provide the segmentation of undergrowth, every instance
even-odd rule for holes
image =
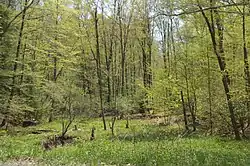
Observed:
[[[189,136],[184,138],[180,137],[181,130],[174,126],[162,126],[150,125],[147,121],[137,120],[130,121],[130,128],[126,130],[125,126],[126,122],[121,120],[115,124],[115,136],[112,138],[110,130],[104,131],[100,120],[87,120],[85,119],[75,122],[79,130],[75,131],[73,129],[68,132],[68,135],[74,136],[74,143],[63,146],[60,146],[49,151],[44,151],[42,145],[42,141],[49,137],[60,133],[60,122],[56,122],[44,124],[35,127],[25,128],[17,128],[18,132],[13,131],[8,134],[3,134],[0,137],[0,161],[5,162],[22,159],[29,158],[36,161],[37,165],[81,165],[85,164],[94,165],[128,165],[126,164],[135,165],[246,165],[250,165],[250,141],[235,141],[227,138],[211,137],[207,137],[196,135]],[[39,134],[26,134],[35,129],[52,129],[56,132]],[[95,135],[95,140],[89,141],[92,126],[96,128]]]

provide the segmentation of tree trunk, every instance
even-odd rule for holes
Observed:
[[[125,2],[121,1],[119,1],[118,4],[118,9],[117,14],[118,12],[119,26],[119,34],[120,42],[121,60],[121,93],[123,96],[128,93],[125,93],[125,89],[128,90],[125,84],[126,82],[125,78],[126,76],[126,58],[127,46],[129,33],[130,29],[130,25],[132,18],[133,12],[131,11],[129,18],[127,23],[123,23],[122,20],[123,14],[122,16],[123,9],[124,8],[122,8]]]
[[[182,90],[181,93],[181,97],[183,109],[183,113],[184,121],[185,129],[188,130],[189,130],[188,125],[188,123],[186,113],[186,108],[184,99]]]
[[[170,42],[171,44],[170,31],[170,24],[168,21],[167,28],[167,36],[168,34],[167,39],[167,53],[168,67],[168,77],[170,75],[171,69],[171,64],[170,57],[171,47]]]
[[[57,52],[55,56],[54,54],[53,61],[53,82],[56,83],[57,77]],[[58,25],[58,18],[59,14],[58,13],[59,5],[58,0],[56,2],[56,13],[55,24],[56,28],[55,41],[59,40],[57,38],[57,37],[58,33],[57,35],[58,31],[57,27]],[[50,113],[48,122],[52,122],[53,120],[53,115],[55,111],[55,102],[53,98],[52,99],[52,109]]]
[[[121,94],[124,95],[124,91],[125,75],[125,60],[126,54],[124,50],[124,41],[123,37],[124,33],[122,23],[122,6],[121,1],[119,1],[118,6],[118,10],[119,26],[119,37],[120,43],[121,59]]]
[[[94,16],[95,30],[96,46],[96,61],[97,75],[98,79],[99,93],[100,103],[100,107],[102,115],[103,125],[105,131],[106,129],[106,124],[104,111],[103,106],[103,98],[102,94],[103,96],[102,85],[102,77],[101,64],[100,51],[99,40],[98,23],[97,7],[96,5],[95,10]]]
[[[174,67],[174,71],[176,79],[177,79],[177,66],[176,51],[174,37],[174,32],[173,28],[174,30],[173,25],[173,19],[171,16],[170,21],[170,25],[171,39],[173,52],[174,62],[173,66],[174,65],[173,69]]]
[[[102,38],[104,46],[104,50],[106,63],[107,75],[107,81],[108,87],[107,102],[110,109],[111,105],[111,87],[110,83],[111,85],[110,76],[110,67],[112,58],[113,50],[113,39],[114,27],[114,23],[112,23],[111,36],[110,43],[109,54],[108,56],[107,41],[106,36],[107,36],[105,27],[104,18],[104,5],[102,2],[102,17],[103,33],[103,38]]]
[[[214,9],[211,9],[211,23],[199,3],[199,7],[201,11],[206,23],[209,30],[213,46],[213,48],[214,52],[217,57],[218,62],[220,69],[222,73],[222,81],[226,97],[230,115],[232,126],[235,136],[236,139],[239,140],[241,139],[239,131],[237,125],[236,118],[232,101],[231,100],[230,88],[229,87],[230,81],[228,72],[226,69],[226,64],[224,55],[223,36],[223,27],[218,12],[214,11]],[[216,23],[218,30],[219,43],[218,45],[216,41],[215,30],[215,26],[213,20],[213,13],[215,12],[217,16],[216,21]],[[210,0],[211,4],[212,6],[213,4],[213,0]],[[218,50],[217,48],[218,46]]]
[[[24,7],[23,11],[22,16],[21,24],[19,32],[18,41],[16,52],[15,60],[13,68],[13,72],[14,74],[12,78],[12,82],[11,89],[10,97],[9,97],[7,109],[9,109],[11,102],[13,98],[15,92],[16,76],[17,75],[15,75],[17,71],[19,58],[22,42],[23,36],[23,32],[25,21],[26,12],[27,10],[28,0],[25,0]]]
[[[22,54],[22,60],[21,73],[20,82],[20,86],[23,82],[24,75],[25,61],[25,54],[26,48],[26,44],[24,44],[24,46]]]
[[[250,74],[249,69],[248,54],[246,38],[246,29],[245,14],[245,5],[243,6],[242,19],[242,25],[243,47],[244,62],[244,66],[245,82],[245,86],[247,97],[247,103],[246,101],[247,109],[247,114],[248,124],[250,121]],[[243,131],[242,131],[244,134],[244,122],[241,122]],[[245,3],[245,0],[243,0],[243,3]],[[240,115],[243,116],[244,116],[245,115]],[[242,118],[239,119],[243,119],[243,117]],[[250,125],[249,123],[248,125]]]
[[[213,133],[213,128],[212,113],[212,102],[211,87],[211,78],[210,74],[211,76],[210,69],[211,71],[210,66],[210,60],[208,50],[207,48],[207,59],[208,73],[207,72],[208,80],[208,93],[209,97],[208,95],[209,107],[209,115],[210,131],[211,136]]]
[[[196,119],[194,111],[194,106],[193,108],[192,103],[193,103],[190,98],[189,85],[188,77],[188,73],[186,65],[184,65],[185,78],[186,86],[187,99],[189,111],[190,111],[193,125],[193,131],[196,131],[196,128],[195,123]],[[188,63],[187,60],[187,56],[188,52],[187,47],[187,43],[186,46],[186,54],[185,52],[186,60],[186,64]]]
[[[162,29],[162,50],[163,56],[164,68],[167,72],[167,65],[166,52],[167,48],[166,50],[167,37],[166,33],[166,29],[165,25],[161,25],[163,26]],[[165,24],[165,22],[162,23]]]

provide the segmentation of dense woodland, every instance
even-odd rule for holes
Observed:
[[[248,51],[250,43],[250,4],[248,0],[113,0],[1,0],[0,9],[0,111],[1,128],[7,123],[14,126],[20,125],[23,120],[29,120],[33,119],[45,122],[52,122],[57,119],[63,119],[63,133],[76,117],[100,117],[105,131],[108,127],[107,116],[113,116],[111,123],[115,123],[115,117],[129,121],[134,114],[161,115],[166,119],[165,124],[172,118],[173,122],[188,130],[202,129],[207,135],[230,135],[239,140],[249,136],[250,114],[250,80]]]

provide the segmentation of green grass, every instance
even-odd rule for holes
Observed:
[[[26,158],[31,158],[41,165],[79,165],[86,164],[97,165],[100,163],[104,163],[108,165],[124,165],[128,164],[135,165],[207,165],[234,165],[246,166],[250,165],[250,141],[237,141],[215,137],[205,137],[194,135],[190,137],[182,138],[178,137],[179,130],[172,126],[157,126],[151,125],[146,121],[135,120],[131,121],[130,128],[125,130],[125,121],[117,121],[115,130],[116,136],[112,139],[110,130],[104,132],[101,120],[78,120],[77,125],[80,130],[76,131],[70,130],[68,134],[76,137],[74,143],[63,147],[57,147],[50,151],[42,151],[41,141],[57,133],[50,133],[38,135],[28,134],[27,130],[31,130],[34,128],[30,128],[13,136],[5,135],[0,136],[0,161],[5,162]],[[52,122],[54,123],[40,125],[35,128],[39,129],[54,129],[60,131],[60,122]],[[96,128],[96,140],[89,142],[90,131],[93,126]],[[18,130],[25,130],[19,128]]]

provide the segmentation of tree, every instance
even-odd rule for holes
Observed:
[[[219,14],[218,15],[218,11],[216,10],[211,9],[211,24],[210,22],[204,11],[203,11],[201,6],[199,3],[199,9],[200,7],[203,16],[205,20],[208,27],[210,33],[213,46],[214,52],[217,57],[220,69],[222,73],[222,80],[226,96],[228,104],[232,126],[233,127],[236,139],[240,139],[240,134],[238,130],[237,125],[236,118],[232,101],[231,100],[230,89],[229,87],[230,83],[229,74],[226,68],[226,64],[224,55],[223,36],[223,26],[222,21]],[[215,33],[215,23],[218,29],[218,34],[219,40],[217,45],[217,43]],[[213,7],[214,3],[212,0],[210,1],[211,7]],[[214,23],[214,15],[216,16],[215,21]]]

